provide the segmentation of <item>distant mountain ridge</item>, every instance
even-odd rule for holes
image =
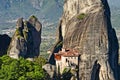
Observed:
[[[5,20],[14,20],[18,18],[18,17],[22,17],[27,18],[31,15],[33,14],[37,16],[38,18],[43,19],[49,19],[49,21],[54,21],[58,20],[60,16],[61,16],[63,11],[63,6],[62,8],[64,1],[65,0],[1,0],[0,3],[0,22],[4,23],[5,22],[7,21]],[[117,4],[120,3],[120,0],[114,0],[116,1],[111,0],[108,0],[110,4],[112,12],[113,11],[117,9],[120,9],[120,5]]]
[[[0,15],[1,18],[0,21],[11,20],[9,19],[13,20],[19,17],[23,17],[26,18],[31,15],[33,14],[40,18],[47,18],[51,19],[52,18],[54,20],[56,20],[56,18],[60,17],[60,16],[62,12],[62,10],[63,0],[59,1],[60,0],[1,0],[0,3],[0,12],[1,10]]]
[[[62,8],[64,1],[65,0],[1,0],[0,3],[0,31],[1,31],[0,33],[5,33],[10,34],[14,32],[13,28],[15,28],[15,24],[17,19],[20,17],[22,17],[26,19],[33,14],[38,17],[38,18],[41,22],[43,24],[43,28],[44,27],[48,26],[52,24],[53,28],[53,33],[53,35],[56,28],[55,26],[57,25],[58,21],[61,16],[63,12],[63,6]],[[110,4],[112,19],[112,23],[113,27],[118,28],[120,27],[119,25],[120,21],[119,19],[120,15],[119,12],[120,14],[120,5],[117,4],[120,3],[120,0],[108,0],[109,4]],[[45,27],[43,33],[47,30]],[[47,25],[44,25],[45,24]]]
[[[63,6],[62,8],[64,1],[65,0],[1,0],[0,3],[0,23],[5,23],[7,19],[8,20],[14,20],[18,18],[18,17],[22,17],[27,18],[31,15],[33,14],[37,16],[38,18],[43,19],[49,19],[50,21],[54,21],[58,20],[60,16],[61,16],[63,11]],[[110,4],[111,10],[114,11],[117,9],[120,9],[120,5],[117,4],[120,3],[120,0],[108,0]]]

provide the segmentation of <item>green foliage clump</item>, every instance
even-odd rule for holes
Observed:
[[[0,63],[1,61],[0,65],[1,63],[0,68],[0,80],[46,80],[47,73],[42,69],[41,64],[37,64],[39,63],[29,61],[22,58],[18,59],[20,60],[12,59],[8,56],[4,55],[6,56],[0,57]]]
[[[63,41],[60,41],[57,45],[57,47],[59,47],[63,45]]]
[[[71,72],[71,69],[69,68],[65,68],[63,71],[62,75],[60,76],[62,76],[62,80],[70,80],[73,75]]]
[[[18,27],[15,32],[16,37],[17,35],[21,35],[22,34],[20,29]]]
[[[33,15],[29,17],[31,18],[29,19],[33,19],[38,20],[36,16],[34,15]]]
[[[86,15],[87,14],[82,13],[80,14],[76,17],[80,20],[84,19]]]
[[[15,37],[19,37],[18,38],[22,37],[22,30],[19,28],[17,28],[15,32]]]
[[[24,30],[25,32],[29,32],[28,26],[28,22],[26,20],[24,23]]]
[[[25,31],[23,31],[23,35],[26,41],[27,41],[28,37],[28,33]]]
[[[47,61],[46,59],[41,56],[38,57],[33,60],[40,65],[42,68],[43,64],[44,66]]]

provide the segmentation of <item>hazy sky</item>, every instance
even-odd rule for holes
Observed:
[[[109,4],[112,5],[119,7],[120,7],[120,0],[108,0]]]

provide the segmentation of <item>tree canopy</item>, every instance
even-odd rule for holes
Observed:
[[[47,73],[43,70],[41,65],[40,62],[39,63],[35,62],[33,62],[23,59],[25,58],[20,58],[19,60],[13,59],[6,55],[2,57],[0,57],[0,80],[46,80]],[[43,60],[44,58],[40,59],[39,61],[41,61],[42,65],[45,63],[45,60]]]

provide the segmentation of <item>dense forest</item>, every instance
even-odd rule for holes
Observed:
[[[33,62],[26,60],[23,58],[18,59],[20,60],[13,59],[6,55],[5,55],[1,57],[0,58],[0,80],[46,80],[46,76],[48,80],[48,78],[47,74],[42,68],[42,67],[45,63],[46,61],[45,59],[41,57],[35,58],[35,61]]]

